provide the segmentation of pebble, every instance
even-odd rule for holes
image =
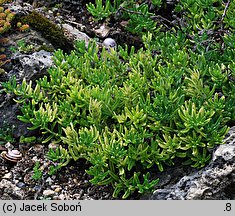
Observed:
[[[73,179],[73,182],[76,184],[78,184],[78,180],[77,179]]]
[[[51,142],[48,146],[48,149],[56,150],[59,146],[59,144],[56,144],[52,142],[52,144]]]
[[[58,193],[63,189],[61,187],[55,188],[54,192],[55,191],[57,193]]]
[[[19,187],[15,186],[14,189],[14,191],[20,191],[21,189]]]
[[[56,196],[53,196],[53,200],[59,200],[59,196],[58,195],[54,195]]]
[[[72,195],[73,199],[78,200],[81,198],[80,194],[74,194]]]
[[[8,173],[6,173],[3,177],[3,179],[11,179],[12,177],[12,173],[10,172]]]
[[[65,200],[65,195],[64,194],[60,194],[58,197],[59,200]]]
[[[35,153],[39,153],[43,152],[44,148],[44,145],[38,144],[36,145],[35,145],[28,150],[30,151],[34,151]]]
[[[2,179],[0,183],[0,188],[1,188],[8,187],[6,188],[12,187],[13,184],[9,181],[5,179]]]
[[[53,185],[52,184],[51,189],[54,190],[59,187],[61,186],[59,185]]]
[[[48,14],[51,15],[53,15],[53,11],[52,10],[48,10]]]
[[[34,162],[38,161],[38,157],[36,156],[35,155],[32,159],[32,161],[36,161]]]
[[[23,180],[23,178],[21,174],[19,173],[14,172],[14,175],[15,183],[18,179],[19,181],[18,182],[22,180]]]
[[[28,183],[26,184],[31,184],[33,180],[32,179],[32,175],[34,174],[30,173],[27,173],[24,177],[23,182]]]
[[[107,37],[110,31],[110,28],[104,24],[102,25],[97,29],[94,29],[95,34],[100,37],[103,38]]]
[[[8,142],[5,144],[5,148],[9,150],[11,150],[15,147],[9,142]]]
[[[90,197],[88,196],[90,195],[84,194],[83,199],[86,200],[94,200]]]
[[[82,188],[79,193],[76,193],[72,195],[73,199],[78,199],[76,200],[81,199],[81,198],[84,194],[84,192],[85,192]]]
[[[55,194],[55,191],[51,190],[44,190],[43,193],[44,196],[50,196]]]
[[[34,186],[33,189],[34,191],[38,191],[41,190],[42,187],[38,185]]]
[[[126,27],[127,26],[129,22],[127,21],[121,21],[120,24],[122,27]]]
[[[46,184],[47,182],[49,185],[53,185],[52,184],[54,181],[50,178],[52,177],[48,177],[46,180]]]
[[[12,200],[12,198],[9,194],[5,193],[3,193],[2,197],[1,195],[1,200]]]
[[[67,35],[67,37],[77,40],[81,41],[84,40],[85,40],[86,47],[87,47],[90,40],[90,37],[86,34],[85,33],[80,31],[72,26],[68,24],[62,24],[62,28],[63,28]]]
[[[19,182],[15,185],[20,188],[24,188],[25,187],[25,183],[21,182]]]

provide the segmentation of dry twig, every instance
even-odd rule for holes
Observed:
[[[222,15],[222,18],[220,22],[221,22],[221,30],[225,29],[224,28],[224,26],[223,22],[225,18],[227,12],[230,4],[231,2],[231,0],[228,0],[228,2],[226,4],[224,11]]]

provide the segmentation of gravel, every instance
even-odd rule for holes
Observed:
[[[48,150],[46,146],[42,145],[34,145],[27,150],[23,156],[23,159],[16,164],[10,163],[1,158],[2,162],[0,165],[0,200],[9,199],[20,199],[31,200],[35,199],[72,200],[108,200],[113,199],[112,196],[113,188],[109,186],[95,186],[88,181],[92,178],[84,170],[88,168],[88,166],[85,161],[72,162],[71,164],[64,168],[54,175],[50,177],[47,173],[48,167],[53,164],[46,158],[44,153]],[[41,170],[43,170],[43,178],[37,181],[32,178],[34,172],[33,169],[35,161],[39,161]]]

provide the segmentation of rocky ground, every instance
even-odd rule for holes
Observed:
[[[44,145],[36,144],[31,145],[19,144],[18,148],[23,154],[23,159],[15,163],[11,163],[1,158],[0,161],[0,200],[9,199],[33,199],[74,200],[110,200],[114,199],[112,196],[113,189],[109,186],[95,186],[89,182],[90,177],[85,171],[88,167],[85,161],[80,161],[71,163],[54,175],[48,175],[48,167],[53,164],[45,156],[48,150],[48,146]],[[167,199],[182,200],[198,199],[200,200],[207,199],[214,200],[235,199],[235,127],[232,127],[225,140],[225,144],[218,147],[213,153],[213,159],[209,165],[200,170],[192,169],[192,168],[180,165],[180,162],[173,167],[166,167],[165,171],[161,173],[156,173],[153,169],[151,173],[153,178],[159,178],[160,180],[154,192],[142,195],[134,194],[128,199],[146,199],[163,200]],[[40,180],[35,180],[31,177],[35,174],[33,169],[36,161],[40,164],[40,169],[44,174]],[[5,150],[2,145],[0,150]],[[122,199],[120,197],[116,199]]]
[[[99,200],[104,199],[108,200],[112,199],[113,188],[109,186],[94,186],[89,181],[90,177],[85,171],[89,165],[84,161],[80,161],[71,163],[57,173],[51,176],[47,174],[48,168],[53,163],[45,157],[48,150],[48,145],[41,145],[36,143],[30,144],[20,142],[20,136],[26,136],[37,135],[36,132],[29,132],[26,125],[17,120],[19,109],[18,105],[13,102],[12,96],[4,93],[0,94],[0,129],[7,124],[12,126],[14,148],[19,149],[23,156],[22,160],[15,163],[11,163],[0,157],[0,199],[57,199],[61,200],[78,199],[92,199]],[[160,181],[153,194],[145,194],[141,196],[134,194],[128,199],[235,199],[235,163],[234,128],[232,128],[226,139],[226,144],[214,150],[213,161],[206,167],[198,171],[194,169],[180,165],[180,161],[173,167],[166,167],[164,173],[157,173],[153,169],[151,174],[153,178],[159,178]],[[111,37],[115,39],[118,44],[122,44],[125,40],[129,46],[134,45],[138,48],[143,46],[139,37],[128,33],[124,30],[125,23],[119,22],[113,24],[113,26],[108,26],[104,23],[91,20],[89,15],[85,9],[85,1],[67,1],[66,7],[47,5],[47,9],[42,7],[45,2],[41,0],[38,5],[32,5],[33,0],[26,3],[18,0],[8,6],[20,16],[29,13],[33,10],[40,12],[45,17],[52,21],[63,28],[66,36],[69,41],[76,39],[84,39],[88,42],[91,38],[95,38],[101,44],[106,37]],[[43,37],[42,33],[32,28],[29,32],[11,32],[7,37],[8,39],[5,45],[6,51],[11,62],[3,66],[7,73],[0,75],[0,81],[7,81],[12,75],[16,76],[18,83],[24,78],[34,80],[46,74],[47,69],[53,65],[51,50],[55,47],[52,43]],[[37,160],[40,165],[40,169],[43,173],[42,180],[34,180],[32,177],[34,173],[33,169]],[[23,39],[27,45],[34,45],[30,48],[16,51],[12,51],[11,47],[17,47],[18,42]],[[3,143],[0,147],[0,153],[6,149]],[[46,50],[41,47],[51,48]]]
[[[47,147],[44,145],[34,145],[28,149],[24,149],[23,159],[17,163],[10,163],[2,159],[0,165],[0,180],[1,178],[0,186],[1,190],[0,195],[0,199],[48,199],[59,200],[82,199],[112,199],[112,188],[104,186],[105,187],[99,187],[92,185],[89,181],[90,177],[84,172],[87,167],[85,161],[81,161],[71,164],[56,174],[50,176],[47,174],[49,166],[53,164],[44,157],[47,151]],[[34,173],[33,168],[37,160],[40,164],[40,170],[44,173],[42,179],[38,180],[34,180],[32,177]]]
[[[88,167],[85,161],[80,161],[71,163],[57,173],[51,176],[47,174],[48,172],[48,167],[53,164],[45,157],[49,147],[45,145],[35,144],[27,146],[20,144],[18,148],[23,154],[23,159],[16,163],[10,163],[2,158],[0,164],[0,199],[38,199],[69,200],[73,199],[96,200],[109,200],[113,199],[112,194],[113,190],[111,186],[94,186],[88,180],[92,178],[84,172]],[[177,169],[170,166],[166,172],[157,174],[152,173],[156,178],[159,177],[160,181],[157,188],[163,188],[167,185],[176,183],[180,178],[187,174],[189,174],[192,169],[181,166],[178,166]],[[36,161],[39,161],[40,165],[40,170],[42,170],[44,174],[41,180],[34,180],[32,177],[34,173],[33,169]],[[135,194],[128,199],[149,199],[152,194],[147,194],[140,196]]]

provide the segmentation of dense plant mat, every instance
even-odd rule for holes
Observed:
[[[215,145],[223,143],[223,139],[234,120],[235,104],[235,87],[234,83],[235,67],[234,60],[235,48],[233,21],[234,15],[219,1],[208,1],[206,7],[198,3],[202,11],[219,10],[221,21],[216,13],[214,22],[221,25],[205,26],[202,19],[198,20],[196,26],[189,27],[194,19],[187,19],[188,26],[171,27],[169,31],[162,31],[162,27],[157,27],[149,32],[142,32],[144,47],[139,50],[120,46],[115,50],[99,50],[96,44],[91,42],[86,50],[85,41],[75,42],[75,49],[69,54],[64,54],[60,49],[54,53],[54,67],[48,70],[48,74],[34,83],[25,81],[18,85],[15,78],[3,84],[6,92],[15,94],[15,101],[21,104],[22,112],[18,117],[21,121],[32,124],[31,130],[39,129],[43,135],[44,143],[51,141],[61,144],[56,151],[50,150],[47,156],[57,164],[50,169],[51,173],[55,172],[73,160],[85,159],[91,166],[86,172],[93,176],[92,183],[100,185],[111,184],[114,188],[113,196],[125,198],[137,191],[141,193],[152,190],[157,183],[159,179],[152,179],[149,170],[163,171],[166,165],[173,165],[177,158],[181,158],[182,162],[197,168],[205,166],[210,160],[210,151]],[[177,7],[177,11],[184,10],[184,18],[202,14],[194,12],[195,3],[203,1],[182,1]]]

